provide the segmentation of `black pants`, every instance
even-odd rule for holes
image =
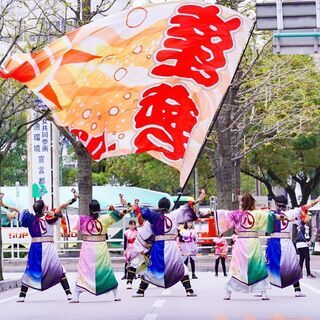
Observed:
[[[221,256],[217,258],[215,262],[215,273],[218,274],[218,270],[219,262],[221,259],[221,263],[224,275],[226,275],[226,271],[225,258]]]
[[[126,276],[127,278],[127,283],[131,283],[132,285],[133,280],[135,277],[136,273],[136,269],[132,267],[129,267],[127,270]]]
[[[191,268],[192,274],[195,274],[195,263],[194,259],[190,256],[188,257],[187,258],[184,263],[187,267],[188,265],[188,260],[190,259]]]
[[[299,281],[294,284],[293,285],[295,292],[301,292],[300,283]]]
[[[127,274],[128,270],[127,269],[128,264],[129,263],[125,262],[124,271],[124,275],[127,279]]]
[[[60,282],[66,294],[66,295],[71,294],[71,292],[69,284],[65,274],[64,274]],[[22,284],[21,286],[21,290],[19,296],[20,297],[26,297],[26,294],[28,290],[28,287]]]
[[[299,263],[302,271],[304,260],[305,262],[307,273],[307,275],[309,275],[311,274],[310,265],[310,256],[309,247],[306,247],[302,248],[298,248],[298,252],[300,257]]]

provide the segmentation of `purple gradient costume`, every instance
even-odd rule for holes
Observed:
[[[57,218],[47,218],[43,216],[39,218],[27,210],[22,210],[18,218],[22,225],[22,226],[28,228],[31,236],[35,242],[32,242],[29,251],[27,265],[21,281],[23,285],[41,291],[48,289],[61,282],[61,280],[64,276],[64,270],[61,264],[53,242],[54,226],[57,222]]]
[[[137,239],[134,244],[134,248],[131,257],[134,267],[139,267],[133,262],[137,261],[142,252],[147,253],[150,249],[150,261],[144,274],[144,279],[148,282],[160,287],[167,288],[171,287],[184,278],[188,271],[181,258],[181,253],[175,240],[178,224],[193,221],[197,219],[196,214],[189,204],[185,204],[178,209],[171,212],[162,212],[159,210],[151,210],[148,208],[139,208],[144,219],[147,220],[139,230],[139,234]],[[152,247],[149,240],[155,238]],[[145,262],[144,258],[139,260]]]

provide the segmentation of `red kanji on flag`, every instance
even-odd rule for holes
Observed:
[[[110,145],[106,146],[106,142],[105,135],[104,133],[96,137],[94,137],[90,135],[85,131],[80,129],[71,129],[71,132],[76,135],[86,148],[91,155],[93,159],[97,161],[101,160],[106,151],[113,151],[117,148],[115,143],[111,143]]]
[[[234,41],[231,32],[238,29],[241,25],[241,19],[236,17],[225,20],[218,16],[220,10],[218,6],[214,5],[200,6],[202,5],[183,5],[178,8],[178,13],[171,18],[170,22],[173,26],[168,29],[166,38],[163,44],[164,48],[159,50],[156,54],[156,59],[159,64],[152,69],[151,73],[156,76],[167,77],[174,76],[182,78],[191,79],[200,85],[207,87],[211,87],[218,83],[219,77],[217,70],[225,67],[227,61],[225,57],[226,51],[232,49],[234,45]]]
[[[161,152],[169,159],[174,161],[183,159],[188,141],[191,133],[197,123],[197,119],[199,112],[190,94],[184,85],[171,85],[165,83],[153,86],[145,91],[139,104],[141,107],[134,119],[136,129],[141,129],[135,139],[134,144],[137,149],[136,153],[151,151],[151,150]]]

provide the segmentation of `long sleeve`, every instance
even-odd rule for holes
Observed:
[[[145,207],[139,207],[139,211],[141,212],[141,215],[145,221],[146,219],[150,224],[154,224],[158,218],[159,214],[159,212],[149,209],[151,208]]]
[[[296,208],[292,209],[285,211],[285,214],[288,219],[294,223],[299,223],[297,222],[301,220],[301,216],[303,213],[303,209],[301,208]]]
[[[142,227],[141,226],[138,230],[138,234],[135,242],[134,243],[134,247],[132,253],[130,257],[130,260],[137,256],[138,254],[142,253],[144,254],[148,252],[151,248],[154,242],[154,234],[152,230],[151,225],[148,221],[145,221],[145,222]]]
[[[177,223],[180,224],[197,220],[198,218],[194,210],[189,203],[187,203],[185,204],[179,208],[171,212],[169,214],[177,219]]]
[[[233,227],[234,227],[234,221],[232,213],[232,211],[226,210],[217,210],[214,212],[215,216],[215,221],[218,234],[224,233],[225,232]]]
[[[118,211],[110,211],[105,215],[101,215],[99,219],[100,219],[103,224],[104,228],[107,228],[114,223],[122,219],[123,218]]]
[[[31,214],[28,210],[29,209],[24,209],[26,210],[22,210],[18,215],[18,220],[20,221],[22,226],[27,228],[31,226],[35,219],[35,215]]]
[[[270,233],[272,233],[274,229],[274,215],[269,212],[271,211],[267,210],[256,210],[250,212],[253,214],[257,222],[257,230],[260,231]]]

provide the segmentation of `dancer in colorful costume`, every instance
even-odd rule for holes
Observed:
[[[61,264],[54,243],[54,226],[62,216],[61,211],[68,206],[76,201],[78,195],[74,193],[74,197],[69,201],[62,204],[53,211],[49,211],[43,200],[38,200],[34,203],[33,207],[35,214],[30,213],[28,210],[23,210],[7,205],[3,204],[1,199],[0,205],[15,212],[13,213],[8,213],[7,216],[9,219],[18,218],[22,226],[28,228],[31,236],[32,240],[28,256],[27,266],[21,280],[22,284],[18,302],[24,302],[28,289],[31,288],[42,291],[47,290],[60,282],[67,296],[70,301],[72,297],[68,281],[66,277],[65,270]]]
[[[302,220],[305,220],[309,208],[320,202],[320,198],[317,199],[310,204],[302,206],[301,208],[295,208],[291,210],[287,210],[287,199],[284,195],[275,197],[276,210],[271,212],[271,216],[273,227],[270,240],[268,239],[266,253],[267,267],[271,284],[280,288],[284,288],[293,284],[295,291],[295,297],[304,297],[305,295],[301,293],[299,281],[302,275],[302,273],[295,247],[291,239],[292,227],[293,223],[298,223]]]
[[[191,286],[187,268],[181,259],[181,254],[176,240],[175,242],[177,226],[179,224],[196,220],[197,216],[195,212],[194,205],[204,199],[205,195],[203,190],[196,202],[188,203],[169,213],[170,201],[166,198],[159,199],[158,210],[152,210],[148,208],[138,208],[145,220],[144,225],[140,228],[138,237],[131,255],[132,265],[133,269],[137,268],[144,260],[141,253],[147,253],[150,249],[150,263],[148,263],[138,290],[134,297],[142,297],[150,282],[159,287],[168,288],[181,281],[186,291],[187,296],[196,296]]]
[[[126,261],[125,264],[125,274],[123,278],[126,279],[127,277],[127,269],[129,258],[130,260],[131,253],[134,247],[134,243],[138,235],[138,231],[136,225],[136,221],[134,220],[130,220],[129,223],[129,229],[124,232],[124,252]],[[128,280],[127,283],[127,289],[132,289],[132,282]]]
[[[120,301],[117,288],[118,284],[114,274],[110,259],[108,247],[106,242],[106,238],[108,227],[122,218],[126,211],[120,213],[117,211],[110,211],[104,215],[100,215],[100,206],[99,202],[95,200],[91,200],[89,204],[89,215],[67,215],[63,223],[67,231],[76,229],[82,232],[83,236],[83,242],[81,248],[79,261],[77,267],[78,271],[74,296],[70,303],[79,303],[79,297],[82,292],[87,291],[95,295],[100,295],[108,292],[113,291],[115,301]]]
[[[182,255],[184,260],[185,265],[188,266],[188,261],[190,261],[191,268],[192,274],[192,279],[197,279],[197,277],[195,273],[195,258],[197,251],[197,247],[196,242],[197,244],[198,238],[197,233],[193,227],[193,223],[191,222],[186,222],[188,223],[184,223],[184,225],[183,229],[179,232],[180,234],[180,238],[182,241],[181,247],[182,251]]]
[[[269,288],[268,274],[265,262],[265,257],[258,236],[258,231],[270,232],[269,211],[265,210],[257,210],[255,204],[255,199],[248,193],[242,197],[242,209],[234,211],[222,210],[215,211],[215,216],[219,234],[223,233],[233,227],[238,236],[233,248],[230,266],[230,278],[227,282],[226,287],[226,293],[225,300],[230,300],[232,291],[245,292],[243,293],[256,292],[261,292],[262,296],[262,300],[269,300],[265,291]]]

